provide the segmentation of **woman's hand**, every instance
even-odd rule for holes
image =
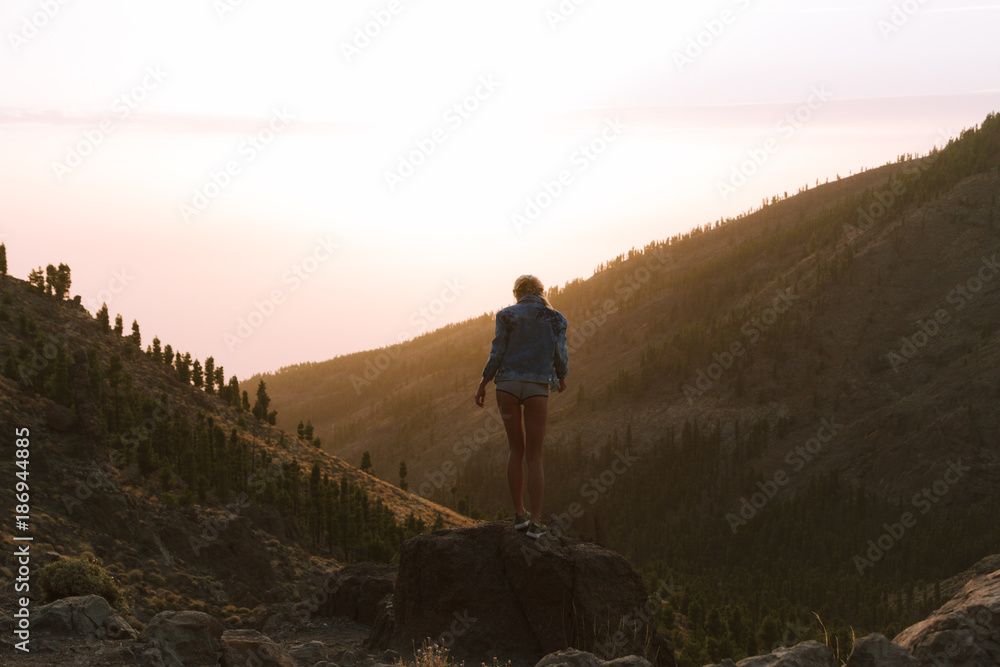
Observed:
[[[564,378],[560,378],[559,381],[559,387],[557,391],[561,394],[566,388],[566,382]]]
[[[475,401],[477,406],[481,408],[485,406],[486,384],[487,386],[488,381],[484,379],[480,384],[477,391],[475,395]]]

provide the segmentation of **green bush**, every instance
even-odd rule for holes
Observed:
[[[117,584],[109,573],[96,563],[79,558],[70,558],[56,561],[47,565],[40,570],[38,576],[38,583],[44,593],[46,601],[50,602],[64,597],[95,594],[102,597],[114,607],[118,607],[123,601],[122,593]]]

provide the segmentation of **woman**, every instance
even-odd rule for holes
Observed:
[[[493,378],[496,385],[497,402],[509,442],[507,478],[515,512],[514,521],[516,530],[527,528],[527,536],[537,539],[548,530],[542,523],[541,508],[544,492],[544,478],[542,462],[542,445],[545,433],[549,389],[565,391],[568,366],[566,339],[567,320],[548,303],[540,280],[533,275],[522,275],[516,279],[513,292],[517,303],[497,312],[495,335],[475,400],[478,407],[485,407],[486,384]],[[525,510],[523,500],[524,475],[522,463],[526,459],[530,517]]]

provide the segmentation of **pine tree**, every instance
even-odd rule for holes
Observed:
[[[401,461],[399,467],[399,488],[404,491],[408,490],[407,473],[407,469],[405,461]]]
[[[206,393],[213,394],[215,393],[215,381],[216,377],[215,374],[214,357],[210,356],[206,359],[204,367],[204,381]]]
[[[152,343],[152,347],[151,356],[154,362],[162,363],[163,359],[163,353],[161,347],[161,342],[158,337],[154,336]]]
[[[312,442],[314,435],[314,428],[312,424],[311,425],[311,420],[307,420],[303,430],[304,438],[307,442]]]
[[[262,378],[259,382],[256,393],[256,399],[251,412],[254,416],[263,421],[270,421],[268,409],[271,400],[266,391],[266,384]]]
[[[174,362],[174,352],[171,345],[167,344],[164,348],[163,362],[167,365],[172,366]]]
[[[62,301],[69,293],[71,284],[70,267],[64,263],[60,263],[56,269],[55,278],[55,283],[53,287],[56,298]]]
[[[360,469],[364,472],[371,474],[372,464],[370,455],[368,451],[364,451],[363,453],[361,465]]]
[[[124,335],[124,328],[122,316],[118,313],[116,316],[114,330],[116,335],[120,337]]]
[[[192,380],[195,387],[200,388],[204,386],[204,376],[202,366],[199,360],[195,359],[193,363],[192,372]]]
[[[118,390],[121,372],[123,367],[119,353],[114,353],[109,357],[108,367],[105,373],[110,385],[114,392],[115,420],[115,430],[117,430],[120,423],[119,400],[119,394]]]
[[[108,307],[106,303],[103,303],[96,315],[96,320],[102,333],[110,331],[110,323]]]
[[[50,296],[55,293],[55,286],[58,280],[56,267],[52,264],[47,264],[45,271],[45,283],[44,292]]]
[[[44,293],[45,289],[45,279],[42,267],[35,268],[37,269],[32,269],[29,273],[28,280],[29,284]]]
[[[130,338],[132,343],[136,349],[141,350],[141,339],[140,328],[137,320],[133,320],[131,328],[132,332]]]
[[[304,440],[305,438],[304,432],[305,426],[304,428],[304,424],[301,419],[297,426],[297,435],[299,440]]]
[[[1,283],[4,287],[6,284],[6,278],[8,269],[7,262],[7,257],[5,244],[0,243],[0,279]]]

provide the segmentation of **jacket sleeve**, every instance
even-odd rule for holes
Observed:
[[[566,340],[566,333],[568,324],[564,317],[561,323],[562,325],[556,335],[557,340],[553,362],[555,372],[558,379],[564,379],[568,373],[568,352]]]
[[[495,336],[492,342],[490,354],[483,372],[483,377],[487,380],[493,379],[505,354],[507,346],[509,334],[509,329],[505,318],[501,311],[497,313],[496,320]]]

